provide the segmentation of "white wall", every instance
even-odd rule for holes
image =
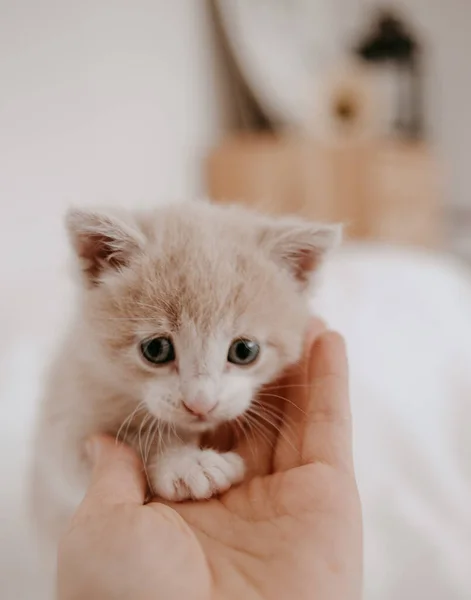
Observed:
[[[41,229],[35,225],[56,223],[68,203],[153,203],[158,197],[191,196],[201,192],[199,161],[216,138],[223,119],[216,82],[216,69],[209,22],[203,0],[0,0],[0,251],[0,269],[6,268],[3,249],[11,249],[24,226],[37,243],[41,243]],[[19,248],[13,268],[21,268],[28,259]]]

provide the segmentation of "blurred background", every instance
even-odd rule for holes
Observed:
[[[371,0],[90,0],[0,0],[0,330],[0,476],[0,587],[4,600],[50,599],[36,565],[25,503],[31,428],[45,364],[73,302],[66,274],[67,251],[62,224],[64,209],[71,204],[147,206],[178,199],[210,196],[220,202],[241,202],[273,213],[296,213],[311,218],[346,222],[346,244],[325,266],[312,308],[346,336],[351,361],[356,463],[365,516],[365,600],[469,600],[471,596],[471,370],[471,227],[470,108],[471,4],[464,0],[417,0],[380,2]]]

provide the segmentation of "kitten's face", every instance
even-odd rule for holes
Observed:
[[[192,203],[125,219],[85,213],[71,213],[69,225],[85,276],[84,316],[86,329],[104,377],[134,397],[136,405],[142,402],[153,416],[178,429],[200,432],[243,415],[249,408],[259,387],[274,379],[285,367],[298,359],[308,317],[307,283],[322,251],[338,237],[336,230],[295,221],[272,220],[242,210]]]

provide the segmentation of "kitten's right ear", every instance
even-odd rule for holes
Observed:
[[[294,217],[287,217],[274,220],[269,220],[262,230],[261,240],[264,247],[278,264],[286,269],[296,280],[303,290],[308,289],[313,275],[327,252],[335,247],[340,243],[342,235],[342,227],[338,224],[327,224],[313,223]]]
[[[77,256],[86,281],[89,286],[94,286],[98,285],[103,275],[110,270],[118,270],[128,265],[132,256],[143,248],[145,241],[144,235],[137,227],[127,223],[125,218],[121,218],[108,214],[84,210],[70,209],[66,216],[66,224],[72,246]]]

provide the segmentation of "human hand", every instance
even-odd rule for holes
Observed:
[[[177,504],[144,503],[146,489],[141,463],[130,449],[116,446],[110,439],[95,440],[95,465],[91,486],[60,546],[58,568],[59,600],[165,599],[224,600],[245,598],[249,600],[277,599],[358,600],[361,595],[362,556],[361,511],[352,464],[351,425],[348,397],[347,366],[343,341],[338,334],[327,332],[316,322],[309,337],[317,337],[308,349],[303,363],[270,394],[286,398],[286,413],[274,449],[268,436],[260,436],[242,449],[249,462],[253,450],[260,474],[218,498],[209,501]],[[261,470],[259,456],[267,457]]]

